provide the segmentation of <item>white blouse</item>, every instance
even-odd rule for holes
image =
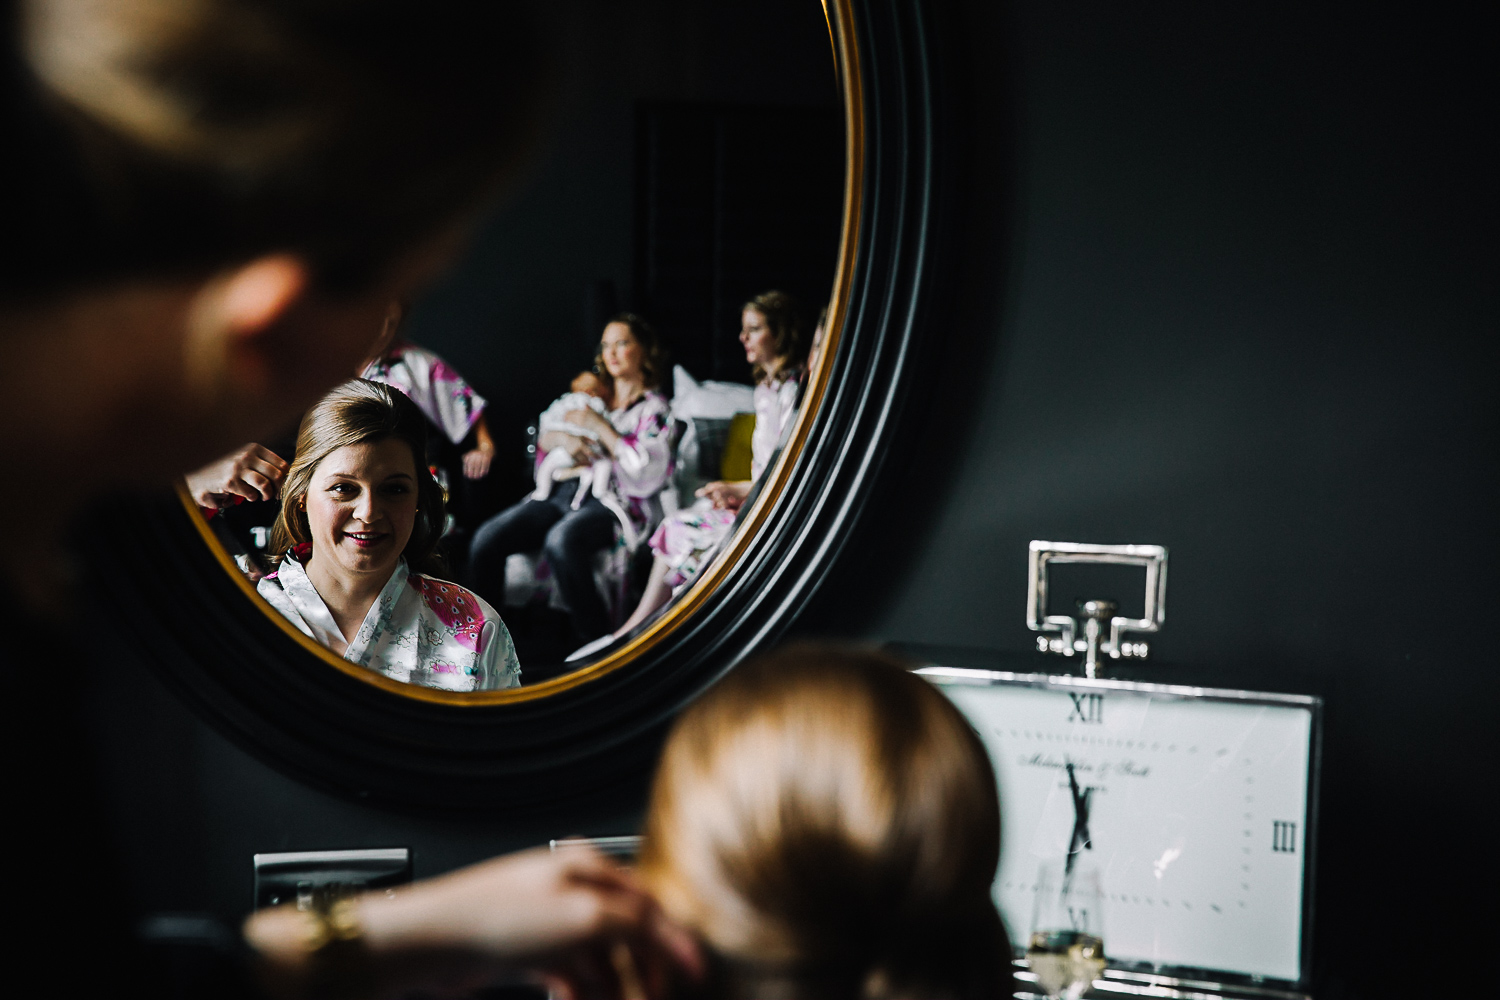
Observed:
[[[799,378],[792,377],[776,382],[765,381],[755,386],[753,399],[756,419],[752,435],[752,461],[751,480],[759,480],[790,427],[797,412],[800,388]]]
[[[509,632],[495,609],[473,593],[456,584],[409,571],[405,560],[399,560],[391,577],[377,597],[343,654],[345,659],[402,682],[457,691],[493,690],[520,686],[520,669]],[[324,646],[345,638],[300,562],[288,555],[274,572],[262,578],[256,587],[261,596],[298,629]]]

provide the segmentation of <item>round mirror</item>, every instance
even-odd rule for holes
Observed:
[[[285,464],[274,501],[236,503],[201,469],[171,505],[138,502],[97,554],[102,602],[144,646],[162,676],[231,736],[272,764],[339,793],[429,808],[478,811],[589,793],[637,773],[673,713],[740,658],[785,630],[843,544],[886,449],[905,391],[933,208],[932,89],[922,27],[898,11],[848,2],[779,1],[734,11],[661,10],[656,20],[594,4],[581,21],[554,128],[526,186],[482,225],[463,259],[420,301],[393,304],[369,360],[280,441],[246,443]],[[356,572],[377,583],[358,601],[340,601]],[[143,570],[163,585],[132,586]]]
[[[328,666],[397,694],[455,703],[496,703],[553,691],[619,668],[670,637],[734,567],[750,538],[763,529],[796,464],[795,425],[816,420],[821,351],[850,209],[846,126],[831,23],[814,0],[782,0],[735,12],[704,13],[653,24],[633,8],[598,7],[577,25],[561,106],[527,184],[481,225],[464,257],[421,300],[395,303],[358,376],[365,381],[336,388],[280,439],[254,443],[188,476],[184,502],[202,510],[204,540],[264,614]]]

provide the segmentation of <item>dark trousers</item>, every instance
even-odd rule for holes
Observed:
[[[593,564],[596,553],[613,543],[617,516],[590,494],[576,511],[569,508],[577,488],[577,480],[557,483],[547,501],[527,499],[486,520],[475,532],[469,550],[469,569],[476,591],[497,605],[503,595],[505,564],[508,555],[540,550],[548,562],[560,594],[570,610],[573,626],[580,640],[589,641],[611,631],[607,611],[594,583]]]

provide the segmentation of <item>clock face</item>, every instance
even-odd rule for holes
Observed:
[[[1304,896],[1315,699],[1055,677],[930,668],[922,673],[940,685],[980,732],[996,768],[1002,812],[1002,855],[994,895],[1013,937],[1023,941],[1032,928],[1041,871],[1062,863],[1072,847],[1077,862],[1097,869],[1102,880],[1104,949],[1112,964],[1141,963],[1298,981],[1302,978]]]

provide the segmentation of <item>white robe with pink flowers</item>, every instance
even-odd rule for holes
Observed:
[[[704,497],[690,507],[678,511],[662,522],[650,539],[650,547],[669,567],[663,582],[675,591],[694,580],[716,555],[733,530],[738,512],[716,507]],[[797,411],[800,371],[790,377],[776,382],[761,382],[754,390],[755,423],[751,443],[752,454],[751,481],[759,480],[793,423]]]
[[[390,385],[407,395],[454,445],[461,444],[486,407],[486,403],[453,368],[433,352],[404,341],[397,341],[384,356],[371,364],[362,373],[363,378]]]
[[[456,691],[490,690],[520,686],[520,669],[509,632],[495,609],[476,595],[456,584],[411,572],[401,559],[354,636],[348,640],[344,658],[401,682]],[[281,614],[306,635],[327,647],[332,639],[345,639],[298,559],[288,555],[275,572],[259,580],[257,591]]]

